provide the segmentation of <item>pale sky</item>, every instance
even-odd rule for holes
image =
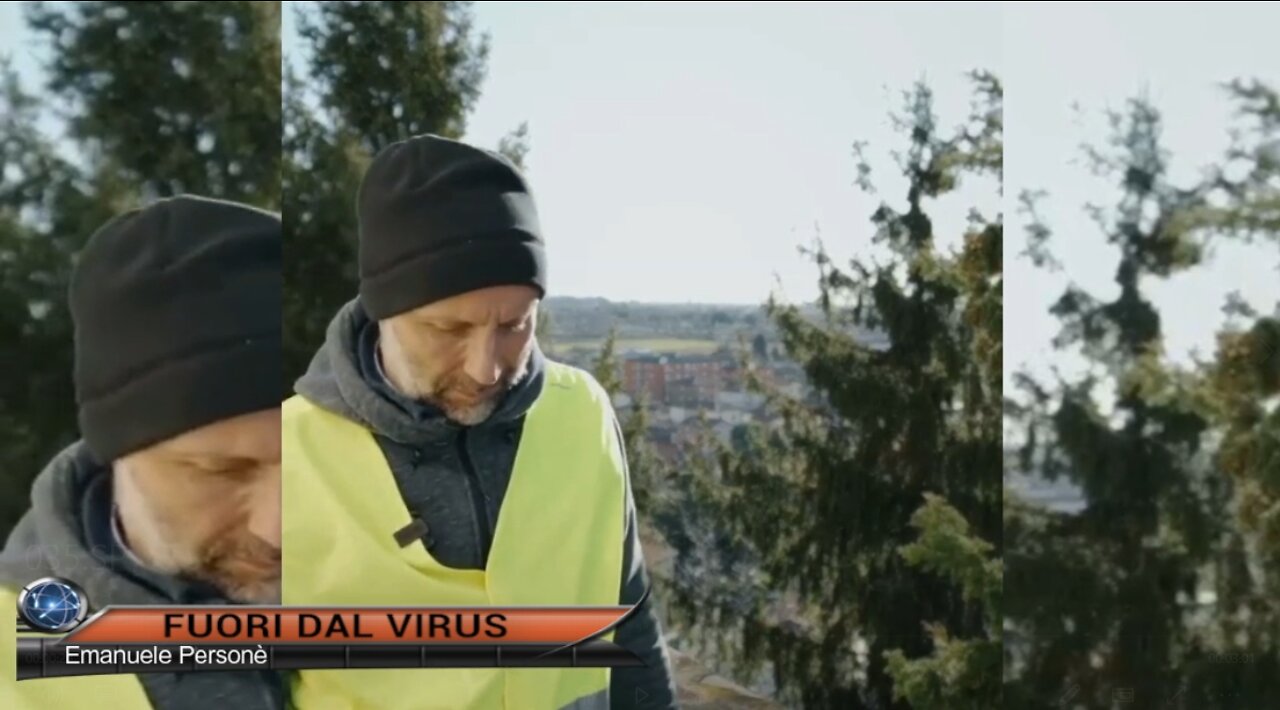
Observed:
[[[465,139],[490,148],[526,119],[532,136],[528,166],[549,251],[551,290],[556,295],[601,296],[617,300],[760,303],[768,296],[778,272],[790,298],[813,298],[817,271],[796,252],[816,236],[815,223],[837,254],[848,254],[867,243],[870,212],[877,206],[854,187],[853,141],[866,138],[877,157],[899,147],[885,115],[901,103],[898,92],[922,76],[932,80],[946,125],[961,121],[968,109],[967,69],[999,65],[999,5],[978,4],[962,7],[851,6],[832,3],[479,3],[475,5],[476,27],[492,36],[487,78]],[[298,46],[286,39],[285,53],[294,56]]]
[[[1013,3],[1004,7],[1004,74],[1006,81],[1006,216],[1005,354],[1006,372],[1019,363],[1042,365],[1050,360],[1048,345],[1057,325],[1045,308],[1062,293],[1064,277],[1050,278],[1014,255],[1026,244],[1013,201],[1022,189],[1044,189],[1050,193],[1041,210],[1058,235],[1057,251],[1072,279],[1101,297],[1114,298],[1115,254],[1080,207],[1089,200],[1111,206],[1118,192],[1092,175],[1079,160],[1079,143],[1106,135],[1101,109],[1122,107],[1125,99],[1145,90],[1163,112],[1165,145],[1171,151],[1173,175],[1196,175],[1200,166],[1217,158],[1226,145],[1231,106],[1216,84],[1238,76],[1256,76],[1280,88],[1280,56],[1276,44],[1276,28],[1280,27],[1280,7],[1273,3],[1164,4],[1144,7],[1135,3],[1050,5]],[[1226,293],[1237,289],[1256,307],[1271,313],[1280,299],[1280,252],[1275,242],[1265,245],[1217,248],[1213,265],[1154,285],[1151,291],[1162,312],[1169,353],[1183,360],[1193,347],[1210,356]],[[1083,113],[1072,111],[1073,102],[1081,105]]]
[[[469,122],[467,140],[490,147],[522,121],[529,121],[532,148],[528,161],[548,243],[553,294],[650,301],[761,302],[779,280],[791,300],[813,297],[815,271],[795,250],[820,232],[837,256],[866,253],[870,232],[867,217],[877,203],[854,188],[853,141],[868,140],[882,193],[896,201],[901,193],[885,152],[903,145],[889,127],[885,111],[900,107],[899,92],[923,76],[933,86],[943,124],[960,121],[968,107],[967,69],[995,69],[1006,85],[1006,312],[1007,371],[1023,362],[1044,364],[1055,325],[1045,311],[1066,281],[1039,273],[1014,257],[1024,244],[1014,200],[1022,189],[1046,189],[1051,195],[1041,208],[1061,238],[1058,251],[1075,280],[1089,287],[1109,289],[1115,258],[1079,207],[1086,201],[1115,195],[1078,162],[1080,142],[1102,136],[1100,111],[1145,88],[1163,110],[1176,170],[1191,171],[1225,145],[1228,108],[1214,82],[1249,74],[1280,84],[1280,54],[1274,50],[1280,7],[1262,4],[1164,5],[1156,12],[1129,4],[964,3],[955,6],[815,3],[479,3],[475,5],[476,27],[491,34],[491,53],[482,96]],[[1174,353],[1210,349],[1225,292],[1238,288],[1257,306],[1270,310],[1280,297],[1275,248],[1219,249],[1215,268],[1156,286]],[[0,42],[31,79],[39,78],[15,2],[0,5]],[[940,207],[943,240],[954,240],[970,203],[994,213],[991,185],[978,182]],[[298,56],[291,8],[285,8],[285,54]]]

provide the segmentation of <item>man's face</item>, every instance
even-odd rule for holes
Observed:
[[[280,408],[274,408],[228,419],[185,433],[123,457],[114,463],[114,491],[128,546],[148,565],[164,573],[194,578],[213,584],[234,601],[277,605],[280,600],[281,550],[281,481]]]
[[[499,286],[474,291],[433,303],[380,322],[381,355],[388,377],[406,395],[434,404],[451,420],[467,426],[480,423],[491,415],[505,393],[525,376],[534,339],[539,292],[528,286]]]

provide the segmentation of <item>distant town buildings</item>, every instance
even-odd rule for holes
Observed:
[[[768,331],[758,307],[734,306],[615,304],[597,299],[563,299],[555,302],[556,334],[548,342],[548,352],[556,360],[593,372],[598,367],[602,343],[595,339],[602,333],[614,332],[618,385],[611,402],[623,422],[643,403],[647,423],[647,441],[661,457],[674,464],[712,436],[726,444],[743,441],[744,427],[759,424],[772,431],[781,425],[780,414],[766,405],[765,395],[750,390],[752,380],[760,382],[766,390],[795,400],[813,396],[803,368],[787,358],[775,337]],[[742,343],[749,347],[750,371],[744,370]]]
[[[642,397],[653,403],[666,402],[666,370],[663,356],[647,356],[631,357],[624,360],[622,385],[625,392],[633,397]]]
[[[649,440],[660,455],[669,460],[679,456],[681,446],[692,443],[697,431],[704,427],[724,443],[731,442],[735,429],[756,422],[769,424],[765,395],[747,389],[747,379],[736,357],[730,352],[723,351],[710,355],[688,355],[672,353],[625,353],[621,354],[621,391],[614,397],[614,406],[624,418],[640,400],[645,402],[649,425]],[[753,375],[770,389],[791,397],[801,397],[808,392],[803,370],[794,363],[782,360],[770,360],[753,365]]]
[[[700,355],[692,356],[666,355],[636,355],[624,359],[622,383],[624,391],[633,396],[645,396],[650,403],[659,403],[687,407],[695,407],[713,404],[716,396],[723,388],[723,370],[733,362],[725,357]]]

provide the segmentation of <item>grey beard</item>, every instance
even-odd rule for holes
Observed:
[[[490,398],[477,404],[461,408],[447,406],[435,396],[422,394],[418,395],[419,399],[444,413],[447,419],[464,426],[475,426],[485,421],[492,415],[506,395],[528,377],[529,371],[528,365],[531,358],[526,357],[516,374],[503,389]],[[423,387],[421,383],[415,382],[415,388],[420,392],[427,392],[430,388]]]

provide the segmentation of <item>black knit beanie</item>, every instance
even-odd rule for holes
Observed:
[[[163,440],[229,417],[279,406],[282,383],[281,310],[282,225],[278,215],[234,203],[189,196],[165,199],[118,216],[97,230],[80,254],[70,283],[70,307],[75,329],[74,369],[81,433],[94,457],[104,463]]]
[[[498,154],[437,136],[423,135],[392,144],[375,157],[362,182],[358,197],[360,284],[360,297],[370,317],[382,319],[469,291],[492,286],[526,284],[545,294],[546,269],[544,251],[535,205],[526,181],[510,162]]]

